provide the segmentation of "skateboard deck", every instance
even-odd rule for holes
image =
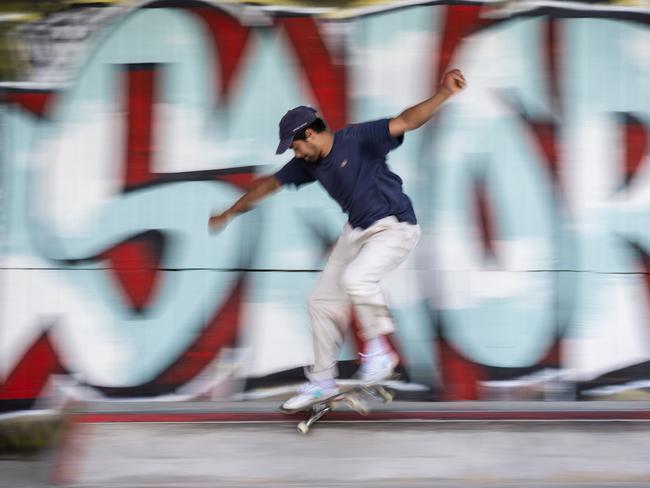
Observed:
[[[302,412],[306,412],[310,415],[308,419],[300,422],[297,426],[298,433],[307,434],[312,426],[327,413],[335,409],[340,405],[346,405],[353,410],[362,415],[367,415],[370,411],[370,402],[375,401],[382,401],[387,404],[392,401],[394,397],[394,392],[384,383],[369,385],[357,385],[349,387],[343,390],[338,394],[300,409],[292,410],[281,409],[282,413],[291,414]]]

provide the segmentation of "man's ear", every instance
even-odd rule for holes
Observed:
[[[309,128],[305,130],[305,140],[307,140],[312,136],[314,132],[313,129]]]

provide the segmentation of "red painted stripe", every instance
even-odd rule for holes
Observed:
[[[626,186],[630,184],[640,168],[647,150],[648,144],[648,140],[646,128],[642,121],[627,112],[624,116],[624,181]]]
[[[218,54],[218,59],[214,67],[219,71],[215,78],[220,87],[216,89],[221,100],[227,100],[231,90],[232,83],[244,59],[246,59],[245,52],[249,42],[251,29],[240,24],[236,19],[221,11],[211,7],[197,7],[189,9],[202,18],[205,23],[211,37],[212,43]]]
[[[302,70],[306,76],[313,94],[330,128],[337,130],[345,126],[347,122],[346,66],[343,62],[337,63],[324,42],[315,20],[309,17],[281,18],[280,23],[284,27],[294,49]]]
[[[600,411],[454,411],[397,411],[371,412],[366,417],[354,412],[332,412],[325,415],[322,420],[339,421],[394,421],[398,420],[457,421],[583,421],[650,420],[650,411],[628,411],[622,410]],[[277,412],[222,412],[200,413],[97,413],[77,414],[75,420],[81,423],[144,423],[171,422],[175,423],[208,422],[257,422],[296,421],[307,417],[306,414],[287,415]]]
[[[15,103],[36,116],[43,117],[48,114],[49,110],[56,98],[56,92],[26,91],[12,91],[7,94],[6,99],[11,103]]]
[[[102,254],[111,264],[110,270],[123,297],[133,309],[144,310],[149,306],[160,279],[159,267],[160,263],[160,255],[152,249],[153,244],[148,239],[139,239],[121,243]]]
[[[278,421],[287,420],[291,417],[278,412],[234,413],[229,413],[224,413],[109,413],[81,414],[76,416],[76,421],[82,423],[97,423],[146,422],[150,423],[163,422],[228,422],[251,421]]]
[[[469,35],[483,25],[489,23],[480,17],[483,5],[450,5],[446,7],[445,13],[442,18],[443,32],[438,53],[436,71],[433,78],[435,87],[439,84],[440,78],[450,67],[450,64],[458,47],[465,37]],[[434,32],[438,32],[437,28]]]
[[[51,374],[63,372],[63,368],[47,332],[38,338],[21,359],[14,367],[4,383],[0,384],[0,400],[34,399],[38,397]]]
[[[526,120],[533,131],[544,159],[547,164],[552,178],[557,187],[560,188],[561,182],[559,175],[558,127],[556,123],[552,121],[542,121]]]
[[[241,303],[244,290],[243,277],[235,286],[223,306],[218,309],[198,335],[196,339],[174,363],[157,377],[155,381],[156,384],[183,384],[193,378],[209,364],[220,352],[222,348],[235,342],[240,320]],[[218,300],[221,297],[214,297]]]
[[[560,28],[561,23],[556,19],[549,17],[546,24],[546,29],[544,47],[544,54],[547,61],[551,105],[558,113],[562,108],[561,104],[560,79],[561,74],[560,70],[563,51],[563,47]]]
[[[455,349],[452,345],[448,343],[444,337],[440,336],[436,342],[438,349],[437,357],[439,358],[441,373],[443,381],[443,398],[448,401],[479,400],[478,386],[479,382],[485,379],[485,373],[482,367],[478,364],[466,358]]]
[[[126,163],[124,180],[124,184],[126,188],[139,186],[150,182],[152,178],[151,169],[153,138],[153,130],[156,72],[155,65],[127,66],[126,75],[125,99],[126,115],[127,120],[126,129],[127,142],[125,159]]]
[[[474,181],[474,206],[477,219],[477,225],[483,248],[484,258],[484,262],[490,261],[492,262],[496,261],[495,232],[496,225],[495,224],[494,214],[488,192],[486,179],[483,175]]]

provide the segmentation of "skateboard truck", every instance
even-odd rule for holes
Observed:
[[[382,385],[359,385],[342,392],[335,396],[320,402],[311,405],[307,411],[310,413],[310,417],[306,420],[299,423],[297,427],[298,432],[302,434],[307,434],[312,426],[327,413],[335,409],[337,405],[342,403],[346,404],[353,410],[364,416],[368,414],[370,410],[368,405],[368,401],[375,399],[388,403],[392,401],[394,397],[394,393]]]

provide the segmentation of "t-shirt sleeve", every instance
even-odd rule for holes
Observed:
[[[362,142],[369,144],[384,155],[400,146],[404,139],[403,134],[396,138],[391,136],[389,130],[389,118],[377,120],[358,124],[354,126],[358,136]]]
[[[284,185],[294,185],[297,187],[315,181],[314,176],[306,169],[303,161],[297,158],[294,158],[273,175]]]

